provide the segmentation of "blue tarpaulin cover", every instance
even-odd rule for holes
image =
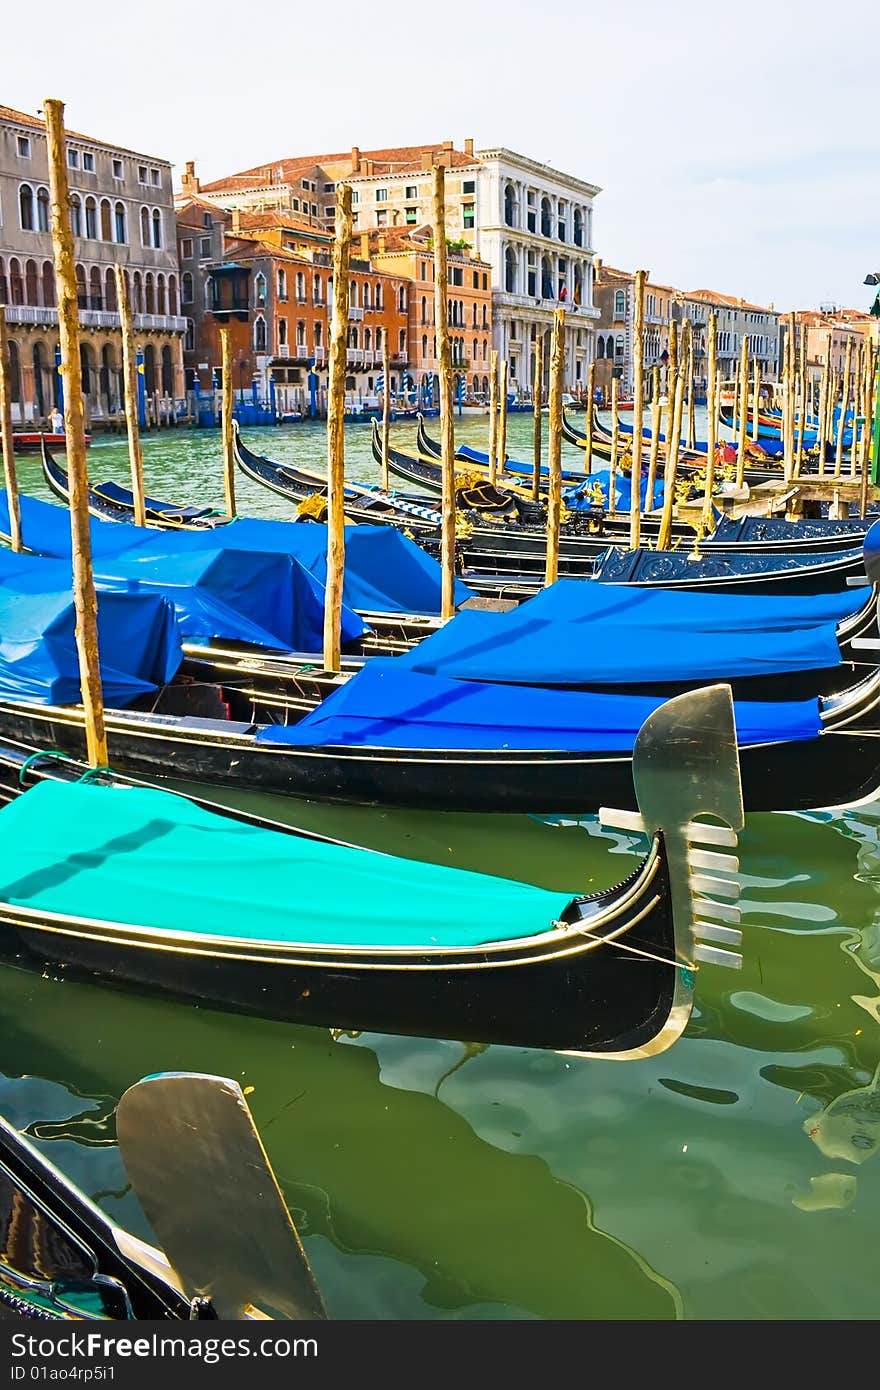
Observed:
[[[441,600],[441,571],[439,563],[393,526],[346,526],[346,567],[343,600],[351,610],[394,612],[439,613]],[[323,585],[326,580],[327,526],[316,523],[298,523],[242,518],[223,526],[199,531],[160,531],[123,522],[112,522],[91,518],[93,557],[130,551],[145,546],[155,554],[178,554],[207,549],[226,549],[292,556]],[[22,528],[25,545],[43,555],[70,558],[70,519],[66,509],[25,495],[21,498]],[[0,490],[0,531],[9,534],[8,508],[5,490]],[[456,580],[454,600],[457,605],[472,595],[467,586]]]
[[[75,637],[75,609],[69,586],[59,591],[44,587],[38,578],[25,574],[0,586],[0,698],[43,704],[75,704],[82,699]],[[172,605],[158,593],[115,593],[102,596],[98,606],[98,631],[101,680],[107,705],[121,708],[171,680],[182,661],[179,630]]]
[[[835,628],[839,608],[846,612],[863,604],[865,591],[811,598],[714,595],[622,588],[566,579],[509,612],[500,614],[466,610],[397,659],[402,668],[457,679],[543,685],[624,684],[773,675],[836,667],[842,662]],[[799,608],[813,603],[829,617],[817,623],[798,622]]]
[[[324,586],[303,566],[289,556],[213,548],[164,554],[164,537],[152,531],[148,540],[122,553],[97,555],[92,563],[98,592],[158,592],[174,605],[184,641],[204,644],[214,639],[246,643],[268,648],[312,652],[322,647]],[[71,590],[70,559],[51,559],[0,551],[0,580],[26,572],[34,577],[35,586]],[[361,618],[349,609],[342,607],[342,642],[361,636],[367,630]],[[150,541],[163,548],[153,551]]]
[[[662,701],[649,697],[563,692],[447,680],[403,670],[397,658],[375,658],[295,726],[268,726],[257,733],[257,741],[298,746],[328,746],[527,751],[630,752],[643,721]],[[735,710],[738,740],[741,744],[812,739],[821,733],[818,699],[797,702],[737,703]]]
[[[609,505],[610,470],[598,470],[585,477],[581,469],[562,469],[563,480],[571,485],[563,490],[563,501],[570,510],[580,510],[596,504],[592,496],[592,490],[595,483],[599,483],[602,495],[600,505]],[[630,478],[618,472],[615,482],[615,506],[621,510],[630,510],[632,492]],[[524,478],[534,476],[534,465],[507,457],[504,467],[508,474],[522,474]],[[462,445],[456,452],[457,459],[488,465],[488,454]],[[663,482],[655,482],[653,506],[662,505],[664,491]],[[641,485],[642,506],[646,507],[647,485],[646,470],[643,470]],[[547,465],[541,465],[540,476],[549,476]]]

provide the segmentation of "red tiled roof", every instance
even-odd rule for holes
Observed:
[[[144,155],[140,152],[100,139],[65,128],[65,134],[70,138],[105,147],[127,154],[134,155],[151,160],[155,162],[168,165],[170,161],[166,159],[151,155]],[[0,120],[5,120],[45,132],[45,121],[40,118],[4,105],[0,105]]]
[[[372,162],[372,174],[403,172],[421,166],[422,155],[445,152],[449,167],[463,167],[475,164],[474,158],[454,149],[450,150],[442,143],[434,144],[359,151],[361,169],[355,170],[352,163],[352,151],[284,158],[265,162],[252,168],[203,185],[203,191],[234,191],[276,183],[288,183],[314,170],[324,172],[328,181],[337,181],[345,176],[357,177],[359,173],[366,175],[365,162]]]
[[[766,313],[772,313],[777,312],[767,306],[758,305],[736,297],[705,289],[686,292],[685,297],[711,303],[716,303],[728,307]]]

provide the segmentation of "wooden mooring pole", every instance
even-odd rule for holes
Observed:
[[[70,209],[63,102],[49,98],[43,103],[48,149],[52,242],[54,255],[64,402],[67,468],[69,477],[73,586],[76,617],[76,635],[88,761],[91,767],[106,766],[108,759],[98,641],[97,603],[91,559],[89,499],[76,275]]]
[[[500,363],[499,410],[497,437],[497,468],[500,473],[505,473],[507,453],[506,448],[508,404],[507,400],[508,388],[508,362],[505,356]]]
[[[497,447],[498,425],[498,352],[493,349],[490,353],[490,403],[489,456],[489,481],[494,487],[497,479]]]
[[[651,421],[651,437],[649,449],[649,458],[646,485],[646,512],[654,511],[654,497],[659,447],[659,438],[661,423],[661,407],[660,403],[661,387],[660,368],[656,364],[652,370]]]
[[[433,171],[433,225],[435,284],[435,312],[439,374],[442,489],[441,553],[441,617],[450,618],[454,611],[455,507],[454,437],[452,406],[452,378],[451,349],[447,311],[448,280],[445,211],[445,168],[438,164]]]
[[[542,420],[541,415],[543,400],[543,333],[539,325],[536,336],[533,387],[533,457],[532,498],[535,502],[539,499],[540,491],[542,455]]]
[[[561,505],[562,409],[562,400],[564,376],[564,336],[565,312],[563,308],[557,308],[554,313],[551,347],[549,382],[549,397],[548,486],[545,586],[556,582],[558,576]]]
[[[748,367],[748,341],[745,332],[742,336],[739,372],[739,409],[737,418],[738,436],[736,471],[736,486],[739,491],[744,488],[744,479],[748,421],[749,372]]]
[[[143,457],[138,418],[137,351],[132,310],[124,268],[121,264],[115,264],[114,269],[117,302],[121,327],[123,394],[131,477],[135,524],[142,527],[146,525],[143,467]]]
[[[590,474],[592,470],[593,439],[594,435],[593,425],[595,380],[595,360],[591,360],[588,368],[587,385],[587,393],[588,399],[586,415],[585,444],[585,473]]]
[[[609,470],[608,495],[607,510],[610,516],[616,513],[616,505],[615,501],[619,443],[619,378],[613,377],[611,384],[611,452]]]
[[[679,364],[672,387],[673,395],[672,434],[668,439],[664,475],[664,495],[661,519],[657,541],[657,550],[668,549],[670,545],[680,440],[684,386],[684,361]]]
[[[646,270],[637,270],[634,282],[634,305],[632,346],[633,364],[633,437],[631,479],[630,549],[639,548],[641,538],[641,480],[643,445],[642,429],[644,408],[644,313]]]
[[[5,307],[0,306],[0,437],[2,448],[10,530],[10,543],[13,551],[21,552],[23,548],[21,526],[20,503],[15,462],[11,410],[11,367]]]
[[[327,448],[328,452],[327,491],[328,546],[324,620],[323,663],[328,671],[339,672],[341,664],[341,617],[345,562],[345,517],[344,513],[345,457],[344,425],[348,343],[349,273],[352,226],[352,192],[350,184],[339,183],[336,190],[336,210],[333,255],[333,311],[330,329],[328,390],[327,395]]]
[[[820,377],[818,403],[817,437],[818,455],[818,471],[820,476],[824,476],[825,472],[827,441],[827,408],[832,340],[832,335],[829,329],[827,336],[826,354]]]
[[[225,505],[226,515],[232,520],[235,515],[235,482],[232,421],[233,417],[233,384],[232,371],[231,328],[228,323],[220,323],[219,328],[221,351],[222,391],[221,396],[221,435]]]
[[[707,370],[707,464],[702,522],[703,530],[707,533],[713,529],[713,509],[712,496],[714,485],[715,459],[717,432],[717,314],[715,310],[709,312],[707,335],[708,339]]]
[[[834,475],[840,477],[842,470],[843,448],[843,440],[850,385],[852,354],[852,337],[848,336],[846,345],[843,374],[841,386],[840,406],[837,424],[836,445]]]
[[[387,492],[390,488],[389,446],[390,438],[390,362],[387,337],[387,332],[383,340],[383,380],[384,386],[381,437],[381,486]]]

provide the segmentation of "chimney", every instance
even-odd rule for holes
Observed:
[[[444,140],[442,147],[444,151],[452,152],[454,149],[454,141],[450,140]]]
[[[432,151],[423,151],[421,157],[422,170],[432,170],[434,163],[434,157]]]
[[[231,231],[233,235],[238,235],[241,230],[241,211],[239,207],[235,207],[231,209]]]
[[[359,147],[353,146],[351,150],[351,157],[352,171],[357,173],[360,169],[361,157]]]
[[[469,158],[473,158],[474,152],[474,142],[472,138],[467,138],[464,142],[464,153]]]
[[[378,237],[378,248],[380,253],[385,253],[387,246],[387,237],[383,234]]]
[[[360,260],[369,261],[370,257],[370,240],[368,232],[360,232]]]
[[[181,179],[181,188],[184,193],[191,194],[197,194],[200,190],[200,181],[195,174],[195,165],[194,161],[186,161],[185,172]]]

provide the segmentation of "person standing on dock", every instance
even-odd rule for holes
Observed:
[[[49,420],[52,435],[64,434],[64,422],[63,415],[56,404],[50,413]]]

